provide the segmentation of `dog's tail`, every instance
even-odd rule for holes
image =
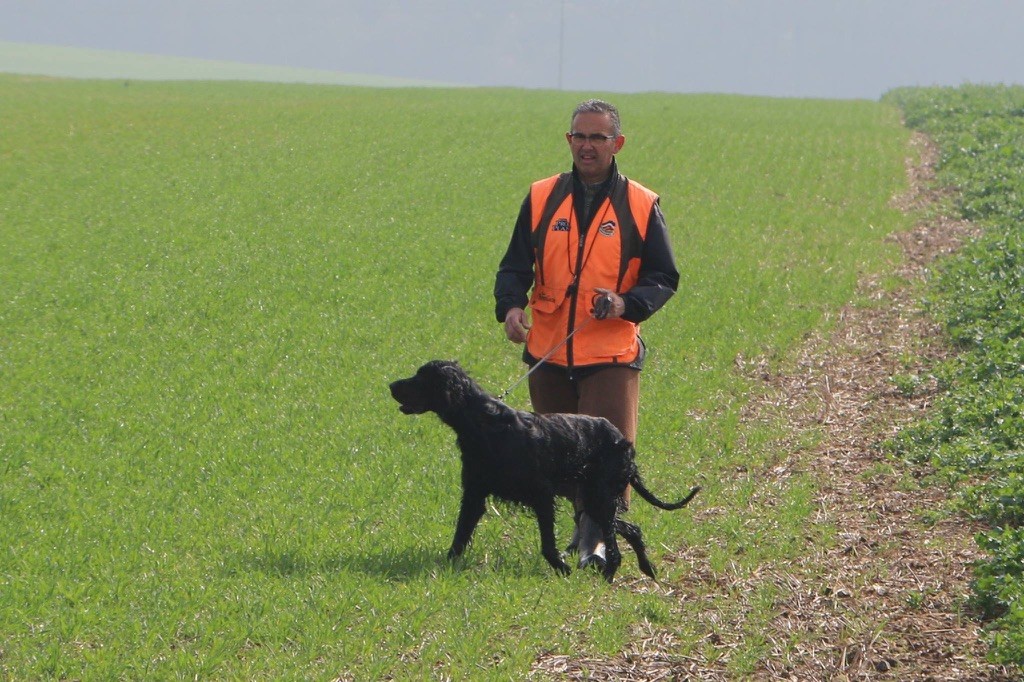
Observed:
[[[639,474],[635,474],[630,481],[633,488],[644,499],[651,504],[659,508],[666,510],[675,510],[685,507],[696,495],[701,490],[700,486],[694,486],[686,497],[674,503],[667,503],[661,500],[648,490],[641,479]]]

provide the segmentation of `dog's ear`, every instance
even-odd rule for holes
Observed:
[[[443,388],[446,404],[450,405],[463,404],[470,391],[471,380],[463,368],[455,361],[451,361],[440,364],[439,368],[444,384]]]
[[[457,363],[453,361],[451,362],[446,362],[439,366],[440,373],[445,382],[446,387],[460,383],[461,379],[466,374]]]

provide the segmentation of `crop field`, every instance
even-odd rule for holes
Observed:
[[[956,506],[964,516],[983,523],[975,539],[986,555],[975,563],[969,606],[985,625],[989,659],[1014,666],[1019,680],[1024,658],[1024,469],[1024,289],[1024,86],[963,86],[957,88],[906,88],[893,91],[885,98],[905,111],[908,125],[926,132],[942,150],[938,173],[939,186],[957,189],[952,196],[952,213],[982,228],[981,234],[938,270],[928,291],[929,309],[958,351],[956,356],[936,369],[938,380],[945,388],[927,418],[902,432],[889,446],[901,458],[928,465],[939,482],[955,492]]]
[[[909,135],[896,108],[881,103],[652,94],[616,96],[627,137],[619,168],[661,194],[682,279],[678,295],[642,329],[651,352],[641,388],[640,465],[651,490],[670,498],[698,483],[705,489],[685,512],[660,512],[638,500],[628,515],[644,529],[661,582],[642,577],[629,551],[613,586],[586,570],[560,579],[541,558],[534,519],[510,505],[490,507],[466,556],[453,565],[445,560],[459,502],[458,455],[451,432],[432,416],[401,416],[386,386],[432,358],[458,359],[492,394],[506,389],[525,369],[493,317],[492,279],[530,181],[565,170],[570,160],[562,134],[581,93],[480,89],[377,89],[331,86],[188,82],[82,81],[0,75],[0,536],[0,679],[522,679],[541,655],[612,656],[639,630],[669,631],[686,647],[714,648],[693,617],[689,574],[750,574],[832,538],[808,536],[812,483],[796,474],[763,505],[752,472],[788,456],[771,448],[773,426],[742,424],[739,413],[758,384],[735,367],[743,357],[778,364],[807,333],[826,326],[866,274],[883,272],[899,254],[885,236],[908,225],[889,200],[904,188]],[[761,655],[773,594],[768,586],[751,612],[719,608],[749,634],[727,664],[737,676],[750,671]],[[571,532],[571,508],[564,504],[555,529],[563,545]],[[529,408],[522,386],[507,401]]]

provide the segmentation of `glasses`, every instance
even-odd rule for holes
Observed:
[[[580,143],[589,142],[595,144],[614,140],[618,137],[617,135],[591,134],[586,134],[579,132],[571,132],[567,133],[573,142]]]

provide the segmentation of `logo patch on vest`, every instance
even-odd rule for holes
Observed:
[[[562,218],[555,222],[551,229],[554,232],[570,232],[570,225],[567,219]]]
[[[599,226],[599,233],[604,236],[610,236],[614,235],[615,231],[616,225],[615,221],[606,221]]]

